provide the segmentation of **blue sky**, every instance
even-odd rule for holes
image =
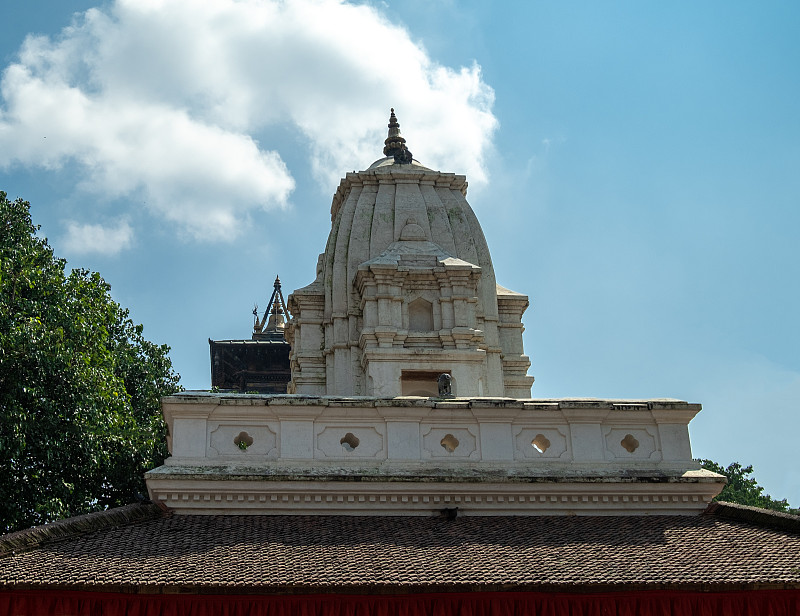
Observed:
[[[208,339],[249,337],[253,303],[266,304],[277,273],[287,293],[310,282],[328,233],[330,200],[341,176],[380,157],[389,107],[394,106],[409,147],[424,165],[468,175],[470,201],[489,241],[499,284],[529,295],[525,340],[536,397],[674,397],[704,404],[691,428],[695,456],[751,464],[769,493],[800,507],[800,469],[796,463],[800,428],[800,301],[797,238],[800,221],[800,44],[800,3],[742,3],[402,1],[352,5],[327,1],[117,1],[42,0],[6,3],[0,11],[0,189],[31,201],[34,219],[69,266],[99,270],[151,340],[171,344],[174,363],[188,389],[209,387]]]

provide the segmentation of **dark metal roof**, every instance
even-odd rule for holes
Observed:
[[[55,588],[106,591],[225,593],[294,593],[355,592],[364,593],[497,590],[560,591],[671,589],[692,590],[728,590],[769,588],[800,588],[800,518],[762,512],[749,521],[736,519],[744,510],[726,505],[716,505],[702,516],[593,516],[489,517],[279,516],[221,516],[169,515],[154,505],[139,505],[81,517],[0,538],[0,586],[7,588]]]

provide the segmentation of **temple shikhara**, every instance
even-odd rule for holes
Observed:
[[[528,304],[527,297],[497,285],[489,249],[478,220],[466,199],[466,177],[427,169],[411,157],[393,111],[382,157],[365,171],[347,174],[335,194],[331,208],[332,227],[324,253],[319,258],[315,281],[290,295],[290,309],[295,318],[289,327],[288,339],[292,346],[292,394],[382,396],[435,396],[437,375],[448,372],[458,396],[529,398],[533,378],[525,374],[531,363],[522,351],[522,315]]]
[[[263,318],[257,310],[250,340],[210,341],[213,392],[183,392],[162,400],[171,457],[145,475],[150,502],[83,516],[0,538],[0,614],[49,613],[102,614],[153,613],[453,615],[460,614],[800,614],[800,518],[713,501],[726,481],[693,461],[688,427],[701,405],[673,399],[538,399],[530,395],[534,381],[521,336],[529,296],[502,286],[478,219],[468,202],[466,177],[425,167],[411,153],[392,109],[382,156],[364,170],[345,174],[332,198],[330,235],[309,282],[284,298],[278,278]]]

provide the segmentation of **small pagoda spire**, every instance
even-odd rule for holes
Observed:
[[[273,291],[267,307],[262,318],[259,321],[257,307],[253,311],[255,318],[254,328],[252,338],[255,339],[272,339],[283,338],[283,332],[285,328],[286,319],[289,315],[282,293],[280,278],[277,275],[273,287]]]
[[[405,145],[406,141],[400,132],[400,126],[398,122],[393,108],[391,108],[390,113],[388,137],[385,141],[385,146],[383,150],[384,155],[388,157],[390,156],[394,157],[395,162],[405,164],[412,162],[412,154]]]

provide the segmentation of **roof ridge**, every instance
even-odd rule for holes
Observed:
[[[63,519],[4,535],[0,535],[0,558],[35,548],[44,543],[72,537],[91,532],[117,526],[124,526],[141,521],[170,516],[159,504],[144,504],[136,503],[119,507]]]
[[[710,503],[702,515],[710,515],[725,519],[752,523],[761,526],[790,531],[800,532],[800,516],[778,511],[722,501],[715,501]]]

